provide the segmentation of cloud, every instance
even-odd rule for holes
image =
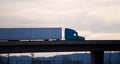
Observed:
[[[120,18],[120,13],[117,11],[120,11],[120,8],[119,10],[118,6],[114,6],[116,7],[105,7],[93,10],[90,12],[89,12],[84,21],[85,21],[84,24],[84,28],[86,23],[87,27],[88,25],[87,30],[90,30],[96,32],[120,32],[119,28],[118,28],[120,24],[119,20],[120,20],[119,16]]]
[[[64,28],[65,27],[69,27],[74,29],[80,32],[86,32],[86,33],[88,37],[90,32],[90,34],[99,33],[97,34],[104,33],[117,33],[117,35],[120,31],[119,29],[120,25],[120,11],[120,1],[118,0],[90,0],[92,1],[86,0],[59,0],[61,1],[55,0],[0,0],[0,27],[60,27]]]
[[[120,39],[119,36],[120,38],[120,33],[97,33],[95,34],[90,35],[85,39],[94,40],[119,40]]]

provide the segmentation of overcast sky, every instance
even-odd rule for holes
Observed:
[[[78,34],[86,37],[86,38],[91,40],[98,39],[102,40],[104,39],[115,40],[113,39],[120,40],[120,0],[0,0],[0,28],[10,28],[23,27],[21,28],[28,27],[49,27],[60,27],[64,29],[66,27],[74,29],[78,32],[80,33]]]

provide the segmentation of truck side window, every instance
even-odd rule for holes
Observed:
[[[75,34],[74,32],[73,36],[77,36],[76,32]]]

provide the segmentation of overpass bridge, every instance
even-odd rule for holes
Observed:
[[[0,54],[9,53],[20,53],[35,52],[68,52],[72,51],[70,52],[79,51],[90,51],[91,53],[91,64],[104,64],[104,51],[120,51],[120,40],[86,40],[84,41],[12,41],[4,42],[0,42]]]

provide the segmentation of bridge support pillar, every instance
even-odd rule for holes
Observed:
[[[2,58],[0,53],[0,64],[2,64]]]
[[[104,64],[104,51],[91,51],[91,64]]]

